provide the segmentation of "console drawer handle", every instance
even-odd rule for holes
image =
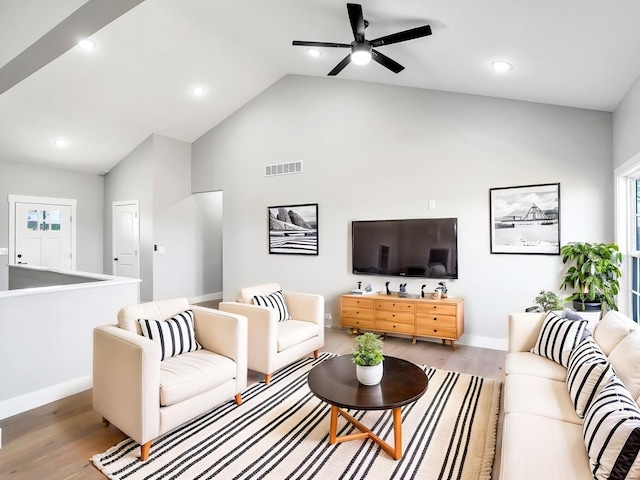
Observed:
[[[433,320],[436,321],[437,321],[437,317],[434,317]]]
[[[434,329],[434,333],[437,333],[437,329]]]

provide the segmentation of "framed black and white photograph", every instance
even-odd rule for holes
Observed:
[[[318,204],[300,204],[302,205],[278,206],[268,207],[269,223],[269,254],[318,255]]]
[[[502,254],[529,254],[560,255],[560,184],[556,183],[490,189],[490,211],[491,253]]]

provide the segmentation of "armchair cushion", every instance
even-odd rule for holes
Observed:
[[[169,358],[160,364],[160,403],[162,407],[175,404],[217,387],[230,380],[234,379],[236,375],[236,365],[234,361],[224,356],[204,350],[200,350]]]
[[[164,321],[145,319],[138,319],[143,336],[159,344],[161,348],[161,361],[177,355],[184,353],[196,351],[202,348],[195,338],[193,312],[192,310],[187,310]]]
[[[318,324],[305,321],[293,320],[288,320],[279,322],[278,321],[277,330],[277,346],[278,352],[283,351],[292,346],[297,345],[319,334],[319,328]]]
[[[287,307],[285,299],[282,290],[278,290],[268,295],[254,295],[252,300],[255,305],[267,307],[277,313],[278,321],[290,320],[291,316]]]

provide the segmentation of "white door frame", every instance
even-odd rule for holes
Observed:
[[[137,211],[138,229],[138,240],[136,260],[136,270],[138,273],[138,278],[141,278],[140,265],[140,225],[139,200],[120,201],[112,201],[112,218],[111,222],[112,238],[111,249],[112,267],[111,271],[112,275],[116,274],[117,267],[116,262],[114,259],[115,254],[116,239],[115,216],[115,210],[117,206],[130,205],[135,205]]]
[[[15,203],[21,203],[45,204],[56,205],[62,205],[71,207],[71,270],[76,270],[76,215],[77,199],[71,199],[48,197],[41,197],[33,196],[8,194],[9,212],[9,234],[8,259],[10,264],[13,264],[15,259],[16,237],[15,224],[16,220],[15,215]]]

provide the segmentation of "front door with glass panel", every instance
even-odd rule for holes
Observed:
[[[72,207],[68,205],[44,204],[15,202],[15,245],[13,263],[18,264],[25,264],[64,269],[73,269],[72,232],[71,224],[72,218]]]

